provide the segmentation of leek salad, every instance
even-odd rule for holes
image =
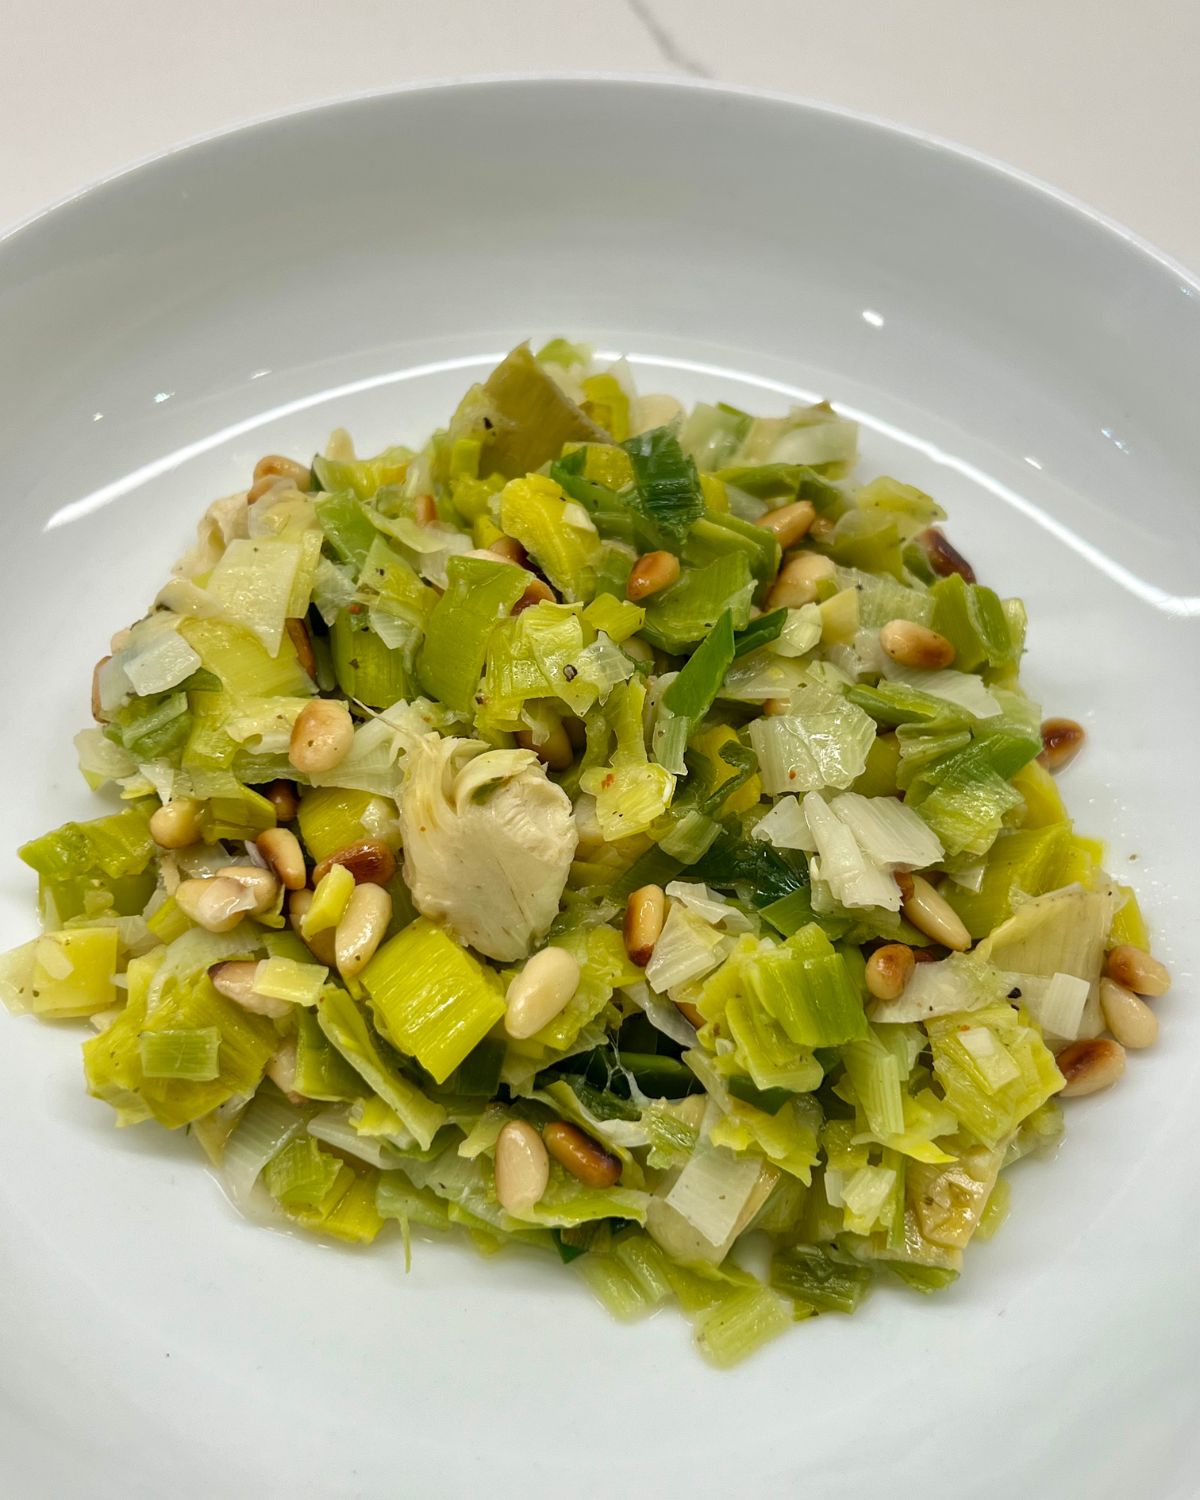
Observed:
[[[891,477],[855,478],[856,427],[824,403],[774,418],[636,393],[627,364],[599,367],[586,347],[559,341],[510,354],[418,452],[401,446],[361,459],[341,431],[311,464],[264,459],[251,489],[216,502],[148,614],[116,637],[93,678],[93,725],[76,737],[82,775],[110,804],[95,821],[67,823],[19,850],[38,878],[43,934],[2,959],[0,992],[13,1012],[90,1022],[84,1077],[118,1123],[189,1131],[246,1213],[352,1244],[455,1232],[487,1254],[518,1244],[631,1320],[673,1301],[711,1362],[730,1365],[796,1320],[855,1309],[880,1279],[929,1295],[957,1279],[970,1241],[990,1237],[1007,1213],[1010,1167],[1059,1139],[1063,1087],[1098,1067],[1108,1083],[1124,1050],[1104,1035],[1114,952],[1151,959],[1135,894],[1107,876],[1100,845],[1075,831],[1046,763],[1041,713],[1019,684],[1026,610],[981,584],[938,527],[945,515],[931,496]]]

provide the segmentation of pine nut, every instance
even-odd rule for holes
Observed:
[[[100,674],[102,670],[111,660],[111,655],[106,655],[97,662],[93,670],[90,699],[92,716],[95,721],[99,723],[105,722],[101,703]]]
[[[923,549],[934,573],[940,576],[959,575],[968,583],[976,583],[976,574],[969,562],[956,550],[938,527],[929,527],[915,539]]]
[[[510,614],[515,617],[519,615],[527,609],[534,607],[541,602],[556,602],[556,596],[548,584],[539,578],[532,578],[530,582],[522,594],[513,605]]]
[[[305,938],[301,928],[301,920],[308,910],[314,898],[314,892],[308,888],[291,892],[288,903],[288,917],[290,926],[305,943],[315,958],[327,967],[336,967],[335,929],[325,929],[309,938]]]
[[[422,494],[415,497],[414,508],[415,521],[422,526],[429,526],[436,522],[438,518],[436,502],[433,496],[429,494]]]
[[[697,1007],[689,1001],[680,1000],[674,1002],[681,1015],[698,1031],[706,1024],[705,1019]]]
[[[258,994],[254,989],[254,981],[258,965],[256,961],[232,961],[215,965],[209,972],[210,979],[219,993],[250,1012],[274,1018],[286,1015],[292,1008],[290,1002]]]
[[[516,539],[502,534],[484,550],[497,558],[524,568],[528,561],[528,555],[525,548]]]
[[[811,552],[800,552],[784,562],[767,596],[766,603],[769,610],[781,608],[798,608],[817,599],[820,584],[835,577],[836,569],[833,561],[822,554]]]
[[[317,665],[310,635],[307,627],[302,619],[290,618],[285,621],[285,631],[295,650],[299,664],[311,681],[315,682],[317,678]]]
[[[343,977],[350,978],[360,972],[374,955],[385,933],[392,916],[392,898],[388,891],[378,884],[366,883],[356,886],[335,932],[335,956],[337,968]]]
[[[1129,989],[1110,978],[1103,978],[1100,983],[1100,1003],[1105,1022],[1114,1037],[1121,1045],[1130,1050],[1140,1050],[1153,1044],[1158,1039],[1159,1023],[1152,1009],[1138,996]]]
[[[543,1130],[542,1141],[549,1155],[575,1177],[589,1187],[599,1189],[611,1187],[618,1182],[621,1174],[621,1161],[577,1127],[567,1122],[556,1121],[549,1124]]]
[[[321,774],[334,769],[346,757],[353,743],[354,727],[349,711],[341,701],[332,699],[314,699],[309,701],[299,713],[293,726],[289,748],[289,761],[303,774]]]
[[[305,1103],[305,1098],[295,1091],[295,1078],[297,1059],[297,1044],[295,1039],[288,1037],[266,1065],[265,1073],[293,1104]]]
[[[150,818],[148,827],[151,837],[160,848],[177,849],[189,847],[201,839],[200,814],[200,804],[191,798],[171,799],[156,810]]]
[[[373,883],[380,886],[386,885],[395,875],[397,864],[394,852],[380,840],[367,839],[356,842],[326,857],[314,869],[312,879],[314,888],[334,865],[341,865],[348,869],[358,884]]]
[[[507,1009],[504,1022],[505,1030],[513,1039],[525,1039],[532,1036],[560,1014],[574,996],[580,980],[580,967],[573,955],[563,948],[548,947],[530,958],[509,985],[506,997]]]
[[[518,1217],[528,1213],[542,1198],[549,1181],[549,1158],[545,1147],[536,1129],[526,1121],[512,1120],[504,1125],[497,1140],[494,1162],[495,1185],[498,1201],[505,1212]]]
[[[813,522],[808,533],[810,541],[823,545],[831,544],[836,532],[836,522],[827,516],[818,515]]]
[[[916,928],[935,942],[954,951],[966,951],[971,945],[971,937],[964,924],[943,896],[924,877],[912,875],[910,879],[912,887],[911,894],[901,897],[904,917]]]
[[[538,744],[530,730],[516,731],[515,738],[521,748],[533,751],[548,769],[561,772],[571,766],[574,756],[573,748],[567,732],[561,722],[552,726],[547,737]]]
[[[955,648],[945,636],[913,621],[894,619],[885,624],[880,631],[879,639],[881,647],[891,659],[901,666],[924,670],[935,670],[949,667],[955,658]]]
[[[639,636],[635,635],[625,640],[621,645],[621,649],[635,661],[653,667],[655,659],[653,648]]]
[[[892,943],[883,945],[872,953],[866,963],[865,978],[867,989],[873,997],[885,1002],[899,1000],[913,972],[916,963],[912,950],[904,944]]]
[[[295,783],[284,779],[277,779],[262,789],[262,794],[272,803],[278,823],[282,824],[290,822],[296,817],[299,806],[299,800]]]
[[[623,923],[623,933],[626,950],[633,964],[643,968],[648,964],[663,927],[665,918],[665,894],[662,888],[654,883],[635,890],[628,898]]]
[[[1170,986],[1170,975],[1165,965],[1134,945],[1123,944],[1115,947],[1108,953],[1105,964],[1105,973],[1110,978],[1141,996],[1158,997],[1166,994]]]
[[[220,933],[232,930],[254,905],[253,894],[235,880],[219,876],[211,878],[193,878],[181,881],[175,892],[174,900],[187,917],[209,931]]]
[[[295,488],[303,492],[310,489],[312,481],[311,469],[307,466],[284,456],[274,454],[265,456],[256,464],[252,477],[256,481],[269,476],[287,479],[292,482]]]
[[[1094,1093],[1111,1086],[1125,1070],[1125,1050],[1117,1041],[1101,1038],[1075,1041],[1058,1054],[1056,1060],[1059,1069],[1066,1081],[1066,1085],[1060,1092],[1060,1097],[1079,1097]]]
[[[635,602],[666,589],[679,579],[681,570],[679,559],[672,553],[665,551],[653,551],[640,556],[632,568],[626,587],[627,599]]]
[[[254,481],[246,492],[246,500],[247,506],[253,504],[278,487],[285,485],[286,481],[279,475],[265,475]]]
[[[816,516],[815,508],[810,501],[799,501],[776,508],[757,520],[756,525],[773,533],[783,549],[793,546],[808,533]]]
[[[254,865],[247,864],[222,867],[219,877],[235,882],[253,898],[251,909],[253,915],[259,915],[267,911],[274,905],[279,893],[279,881],[273,872]]]
[[[768,717],[783,716],[789,714],[791,710],[791,699],[776,697],[764,700],[762,707],[764,716]]]
[[[307,882],[307,871],[303,853],[297,836],[286,828],[277,827],[263,832],[256,841],[256,846],[284,887],[291,891],[303,888]]]
[[[572,748],[577,751],[585,750],[587,741],[586,728],[583,720],[574,715],[569,714],[564,716],[562,723]]]
[[[1085,730],[1076,722],[1066,718],[1051,718],[1044,721],[1041,726],[1042,751],[1037,758],[1039,763],[1052,772],[1059,771],[1072,761],[1082,748],[1085,740]]]

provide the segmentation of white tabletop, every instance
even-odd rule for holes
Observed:
[[[1194,59],[1200,54],[1200,4],[1192,0],[577,0],[204,0],[7,0],[4,9],[6,78],[0,97],[0,231],[100,177],[194,137],[293,107],[411,81],[496,72],[578,70],[686,74],[826,100],[931,132],[1009,162],[1082,198],[1191,265],[1200,265],[1200,215],[1195,146],[1200,116]]]

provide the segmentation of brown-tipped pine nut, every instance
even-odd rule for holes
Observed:
[[[1124,1072],[1126,1055],[1121,1043],[1104,1038],[1075,1041],[1058,1053],[1056,1060],[1059,1069],[1066,1081],[1066,1085],[1060,1092],[1061,1097],[1078,1097],[1097,1092],[1112,1085]]]
[[[635,890],[628,898],[623,923],[623,933],[626,950],[633,964],[643,968],[648,964],[663,927],[665,918],[665,894],[662,888],[654,883]]]
[[[532,578],[530,582],[522,594],[513,605],[510,613],[513,617],[518,615],[542,602],[556,602],[556,597],[554,592],[546,582],[538,578]]]
[[[912,897],[914,890],[913,878],[907,871],[895,870],[893,877],[901,894],[902,901],[907,901]]]
[[[632,568],[626,587],[627,598],[635,602],[666,589],[678,580],[681,572],[679,559],[672,553],[665,551],[652,551],[639,557]]]
[[[528,730],[517,731],[514,738],[522,749],[532,750],[549,770],[563,771],[572,764],[574,753],[570,738],[560,721],[551,727],[546,738],[540,743],[536,742],[533,733]]]
[[[187,917],[209,931],[220,933],[232,930],[254,905],[253,893],[235,880],[220,876],[210,878],[194,878],[181,881],[174,894],[174,900]]]
[[[764,700],[762,707],[764,716],[771,717],[788,715],[791,710],[791,703],[789,698],[776,697]]]
[[[335,929],[329,928],[306,938],[301,930],[301,921],[314,900],[314,891],[307,889],[291,892],[288,903],[288,914],[289,924],[319,962],[332,969],[336,964]]]
[[[307,884],[307,873],[304,855],[296,835],[286,828],[277,827],[263,832],[256,841],[256,846],[283,886],[289,890],[299,890]]]
[[[523,568],[528,563],[528,555],[526,550],[516,539],[506,535],[502,535],[489,544],[485,550],[499,559]]]
[[[254,989],[254,981],[258,965],[256,961],[232,961],[214,965],[209,971],[209,977],[220,994],[233,1001],[247,1011],[274,1018],[280,1017],[288,1013],[291,1007],[289,1002],[258,994]]]
[[[283,824],[292,821],[298,813],[299,800],[295,783],[284,779],[277,779],[262,789],[262,794],[272,803],[278,823]]]
[[[506,997],[505,1029],[511,1038],[521,1040],[532,1036],[560,1014],[574,996],[580,980],[580,967],[574,956],[564,948],[548,947],[531,957],[509,984]]]
[[[910,620],[894,619],[885,624],[880,631],[879,638],[881,647],[892,660],[904,667],[925,670],[943,669],[952,665],[956,651],[948,638],[933,630]]]
[[[1121,1045],[1130,1050],[1140,1050],[1153,1044],[1158,1039],[1159,1023],[1152,1009],[1134,992],[1110,978],[1102,978],[1099,990],[1101,1008],[1105,1022],[1114,1037]]]
[[[264,456],[256,465],[252,475],[255,482],[267,477],[288,479],[299,491],[309,491],[312,481],[312,476],[310,467],[292,459],[279,455],[273,454]]]
[[[976,574],[969,562],[956,550],[938,527],[930,527],[917,536],[916,540],[924,551],[934,573],[943,576],[958,574],[968,583],[976,583]]]
[[[1141,949],[1129,944],[1115,946],[1108,954],[1105,963],[1105,975],[1141,996],[1158,997],[1166,994],[1170,986],[1170,975],[1165,965]]]
[[[200,804],[191,798],[171,799],[155,811],[150,818],[148,827],[151,837],[160,848],[177,849],[189,847],[201,839],[200,814]]]
[[[285,631],[295,650],[299,664],[309,678],[315,683],[317,676],[317,664],[308,628],[302,619],[290,618],[285,621]]]
[[[954,951],[966,951],[971,945],[971,937],[964,924],[943,896],[923,876],[909,876],[912,887],[911,893],[901,899],[904,917],[916,928],[935,942]]]
[[[280,882],[271,870],[263,869],[254,864],[225,866],[219,872],[221,878],[233,881],[252,897],[251,913],[258,916],[267,911],[274,905],[279,893]]]
[[[785,560],[767,595],[766,602],[768,609],[797,608],[816,601],[821,583],[834,578],[836,571],[835,565],[830,558],[816,552],[802,552]]]
[[[867,960],[865,972],[866,987],[874,998],[887,1002],[899,1000],[914,970],[915,960],[912,950],[904,944],[890,943],[882,946],[874,951]]]
[[[312,877],[314,888],[334,865],[341,865],[348,869],[358,884],[371,883],[384,887],[392,878],[396,870],[396,858],[390,847],[378,840],[367,839],[356,842],[328,856],[315,866]]]
[[[690,1002],[681,1000],[674,1002],[681,1015],[698,1031],[706,1024],[705,1019],[697,1007]]]
[[[500,1206],[510,1215],[521,1216],[538,1204],[545,1191],[549,1180],[549,1159],[546,1148],[536,1129],[526,1121],[512,1120],[504,1125],[497,1140],[494,1163],[495,1187]]]
[[[437,506],[434,497],[430,494],[420,494],[415,498],[414,507],[414,514],[417,523],[422,526],[429,526],[436,522],[438,518]]]
[[[335,956],[337,967],[343,977],[350,978],[360,972],[374,955],[385,933],[392,916],[392,897],[381,885],[366,883],[355,887],[335,932]]]
[[[621,1161],[575,1125],[557,1120],[545,1126],[542,1135],[543,1143],[549,1155],[575,1177],[589,1187],[599,1189],[611,1187],[618,1182],[621,1174]]]
[[[345,704],[337,699],[312,699],[302,708],[293,725],[288,754],[291,764],[304,774],[325,773],[335,768],[349,753],[354,737],[353,721]]]
[[[1037,758],[1040,764],[1052,772],[1060,770],[1072,761],[1082,748],[1086,737],[1083,727],[1076,722],[1067,718],[1055,717],[1044,721],[1041,726],[1042,751]]]
[[[816,517],[815,507],[808,501],[798,501],[777,508],[767,513],[756,522],[757,526],[772,532],[783,549],[793,546],[809,532]]]
[[[99,723],[105,722],[101,702],[101,696],[99,678],[103,667],[112,659],[110,654],[97,661],[93,671],[91,687],[91,710],[93,719]]]

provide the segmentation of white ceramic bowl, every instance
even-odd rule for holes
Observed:
[[[311,452],[334,424],[351,426],[364,450],[429,431],[476,373],[519,338],[563,332],[631,353],[645,386],[776,410],[797,393],[825,394],[863,418],[865,465],[918,483],[950,507],[950,533],[990,583],[1026,597],[1032,620],[1027,675],[1048,709],[1082,719],[1092,742],[1064,783],[1083,826],[1111,840],[1113,871],[1136,880],[1177,978],[1156,1052],[1135,1058],[1117,1090],[1074,1106],[1058,1160],[1018,1169],[1013,1217],[952,1290],[931,1301],[880,1291],[855,1319],[820,1318],[725,1377],[701,1366],[673,1314],[634,1329],[613,1326],[573,1281],[513,1256],[488,1263],[455,1246],[418,1244],[408,1277],[398,1243],[359,1255],[248,1227],[233,1216],[187,1140],[142,1128],[121,1132],[82,1091],[75,1030],[0,1019],[0,1303],[0,1439],[7,1494],[17,1497],[393,1496],[855,1496],[880,1490],[938,1500],[1001,1496],[1190,1496],[1196,1492],[1197,1038],[1190,967],[1195,917],[1200,425],[1200,290],[1189,276],[1111,225],[1019,176],[923,138],[780,100],[675,85],[542,79],[405,91],[279,119],[165,156],[61,206],[0,245],[0,418],[9,727],[0,744],[0,849],[96,807],[75,771],[71,734],[87,720],[89,670],[111,632],[141,611],[208,498],[241,486],[263,451]],[[32,931],[32,879],[5,853],[1,938],[14,944]]]

